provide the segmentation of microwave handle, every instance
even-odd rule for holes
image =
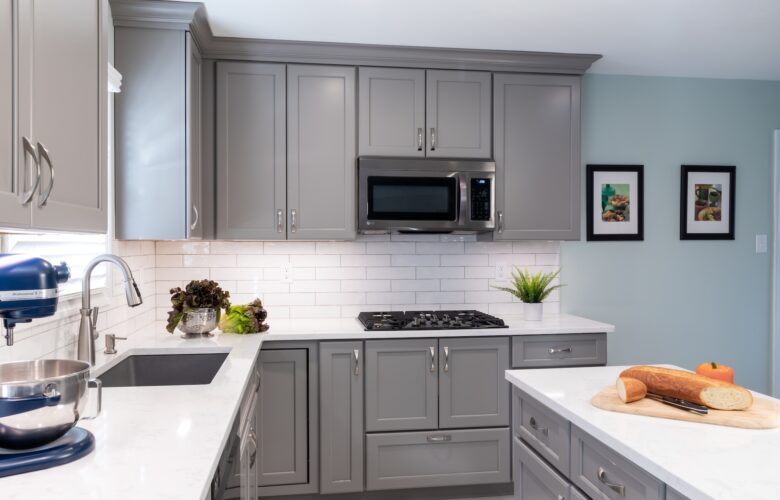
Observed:
[[[466,224],[466,218],[470,216],[469,212],[464,208],[468,207],[468,192],[467,179],[465,175],[461,174],[458,177],[458,190],[457,197],[458,201],[456,214],[458,225],[462,226]]]

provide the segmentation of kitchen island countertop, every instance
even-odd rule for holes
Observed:
[[[536,370],[508,370],[505,378],[516,387],[665,483],[693,500],[701,499],[736,500],[780,498],[780,429],[757,430],[726,427],[605,411],[592,406],[590,402],[592,397],[603,388],[612,384],[625,366],[563,368]],[[755,397],[768,397],[755,392]]]

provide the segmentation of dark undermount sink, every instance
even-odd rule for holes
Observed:
[[[119,363],[102,374],[98,376],[104,387],[159,386],[188,385],[203,385],[210,384],[229,353],[200,353],[198,354],[170,354],[130,355]]]

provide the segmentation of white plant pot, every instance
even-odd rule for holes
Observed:
[[[524,319],[528,321],[541,321],[543,318],[543,303],[524,303],[523,305]]]

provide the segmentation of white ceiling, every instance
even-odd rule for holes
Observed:
[[[599,53],[605,57],[592,66],[591,72],[623,74],[735,78],[780,80],[780,0],[203,0],[213,32],[216,36],[356,43],[536,51]]]

